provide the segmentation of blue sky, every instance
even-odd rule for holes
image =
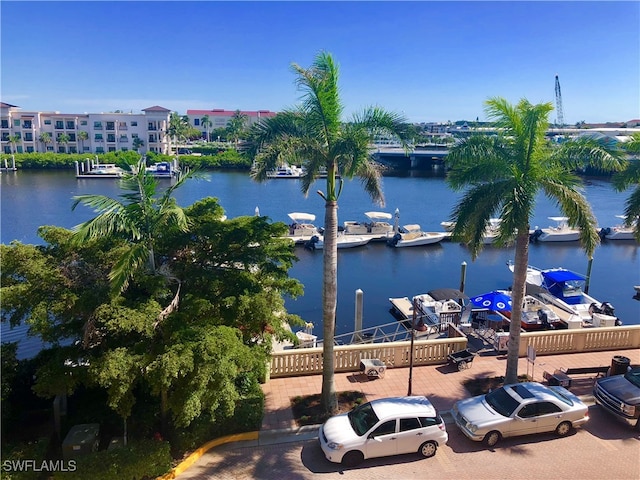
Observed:
[[[300,97],[289,65],[293,62],[309,67],[318,51],[330,51],[340,66],[340,86],[347,116],[373,104],[402,114],[413,122],[484,119],[483,102],[491,96],[501,96],[515,103],[523,97],[532,102],[555,102],[555,74],[560,78],[565,123],[619,121],[640,118],[640,2],[394,2],[388,1],[366,2],[216,2],[127,2],[9,2],[1,1],[1,101],[27,109],[71,112],[135,111],[157,104],[184,114],[187,109],[267,110],[278,111],[295,105]]]

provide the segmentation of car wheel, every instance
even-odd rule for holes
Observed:
[[[348,452],[344,455],[342,459],[342,463],[344,466],[351,467],[356,466],[364,460],[364,456],[361,451],[356,450]]]
[[[556,427],[555,431],[557,435],[562,437],[568,435],[570,432],[572,428],[572,424],[569,422],[562,422]]]
[[[418,453],[422,455],[424,458],[428,458],[432,457],[436,454],[437,450],[437,446],[435,442],[431,441],[430,441],[423,443],[420,447]]]
[[[497,431],[492,431],[488,433],[484,437],[483,441],[487,446],[492,447],[496,445],[499,441],[501,437],[501,434]]]

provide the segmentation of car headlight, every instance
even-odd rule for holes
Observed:
[[[468,423],[467,426],[468,430],[473,433],[475,433],[478,429],[477,425],[470,423]]]
[[[335,442],[330,442],[327,444],[328,448],[329,448],[333,450],[339,450],[343,448],[343,445]]]
[[[624,414],[632,416],[635,414],[635,407],[634,405],[630,405],[623,403],[621,403],[621,409]]]

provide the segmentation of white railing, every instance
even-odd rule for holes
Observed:
[[[519,356],[525,358],[529,344],[534,347],[537,355],[544,355],[596,351],[611,351],[625,349],[640,348],[640,325],[533,332],[521,333]],[[370,358],[380,359],[389,368],[409,367],[410,341],[402,341],[351,345],[334,346],[334,363],[336,372],[359,371],[361,359]],[[322,348],[300,348],[275,352],[271,354],[270,374],[271,378],[322,374]],[[429,340],[414,340],[413,361],[414,366],[443,364],[448,362],[447,354],[467,348],[467,338],[464,336],[452,338],[459,331],[455,329],[450,332],[450,338]]]

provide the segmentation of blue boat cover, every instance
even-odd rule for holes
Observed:
[[[554,269],[552,270],[547,270],[542,272],[543,277],[548,280],[559,283],[574,280],[586,280],[586,277],[571,271],[563,269]]]

